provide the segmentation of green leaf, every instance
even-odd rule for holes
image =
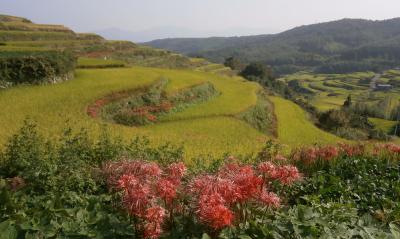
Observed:
[[[390,230],[392,234],[394,237],[394,239],[400,239],[400,230],[399,226],[393,223],[390,223]]]
[[[240,235],[239,238],[242,239],[252,239],[250,236],[246,235]]]
[[[10,220],[8,220],[1,223],[0,224],[0,239],[16,239],[18,234],[18,233],[14,225],[13,225],[14,223]]]
[[[211,238],[208,234],[204,233],[202,236],[202,239],[211,239]]]

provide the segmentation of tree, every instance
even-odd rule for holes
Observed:
[[[228,57],[230,58],[226,58],[224,64],[226,67],[230,67],[232,70],[236,70],[240,69],[241,64],[239,60],[237,58],[233,57]]]
[[[264,65],[259,63],[252,63],[248,65],[247,65],[243,71],[240,74],[244,77],[248,79],[254,78],[263,79],[272,79],[272,71]]]
[[[349,94],[346,100],[343,105],[344,108],[349,108],[352,104],[351,94],[350,96]]]
[[[350,116],[348,112],[341,110],[329,110],[329,111],[322,113],[319,117],[319,124],[324,128],[328,130],[332,130],[343,127],[348,127],[350,123]]]

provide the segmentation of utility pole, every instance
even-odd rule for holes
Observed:
[[[397,136],[397,134],[399,126],[400,116],[400,111],[398,106],[397,111],[397,121],[395,129],[394,135]]]

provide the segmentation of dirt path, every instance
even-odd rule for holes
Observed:
[[[370,84],[370,88],[371,90],[375,90],[377,86],[376,82],[381,78],[381,74],[376,74],[371,80]]]

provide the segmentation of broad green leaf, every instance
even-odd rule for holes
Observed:
[[[202,236],[202,239],[211,239],[211,238],[208,234],[204,233]]]
[[[400,227],[397,225],[393,223],[390,223],[390,230],[394,238],[395,239],[400,239]]]
[[[0,224],[0,239],[16,239],[18,234],[18,233],[12,221],[8,220],[1,223]]]

